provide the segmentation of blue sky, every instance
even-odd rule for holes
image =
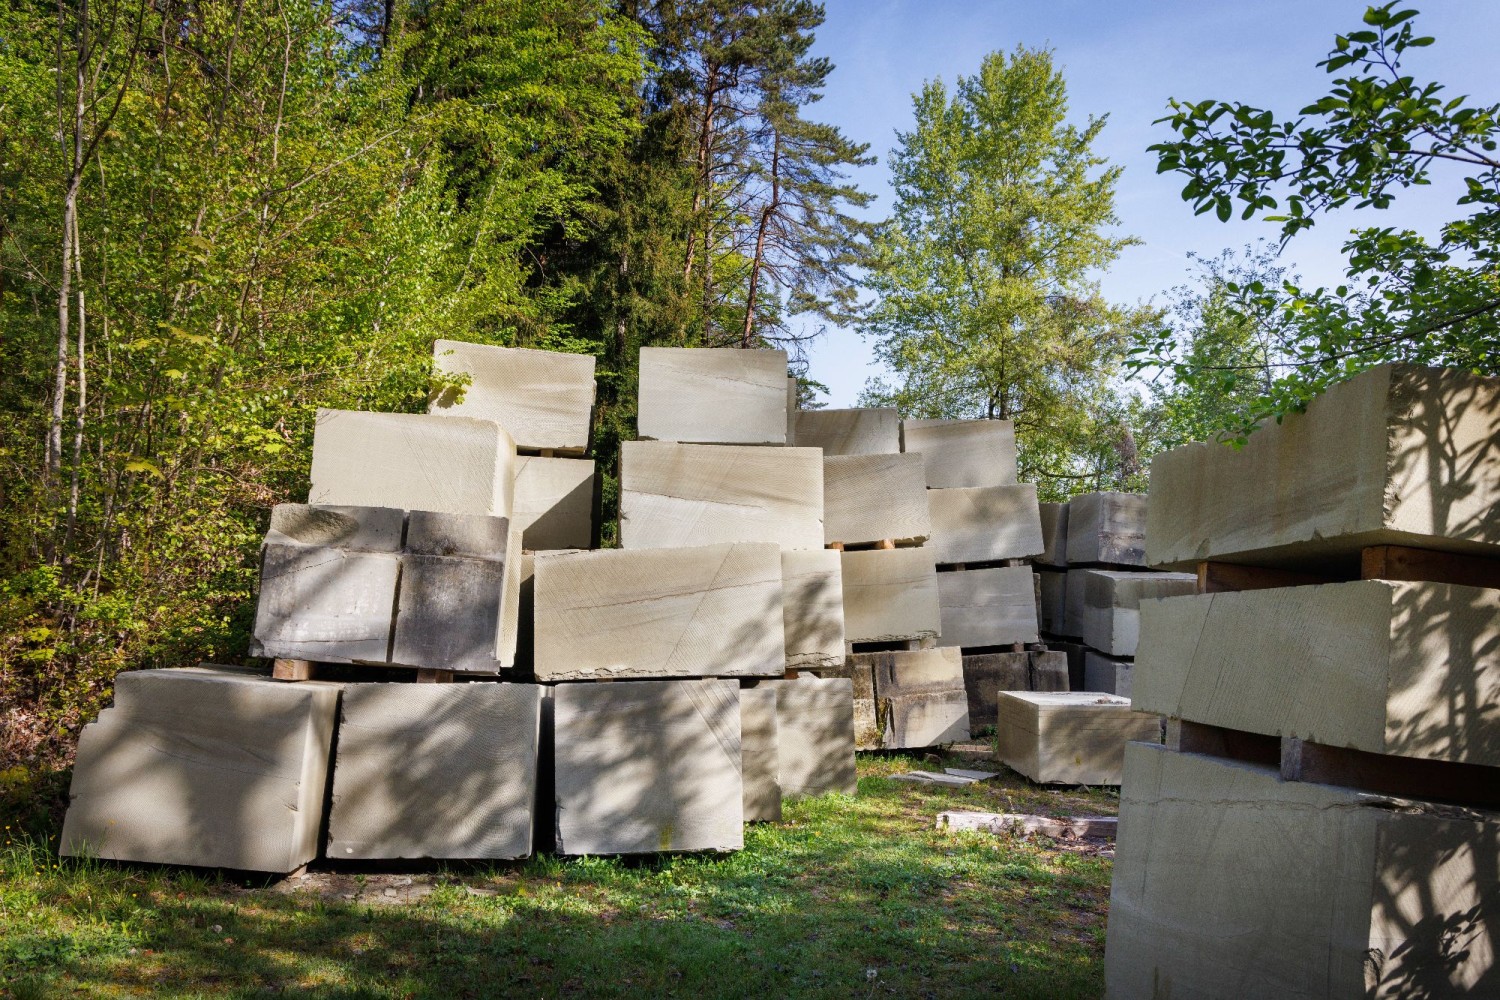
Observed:
[[[1210,256],[1274,233],[1274,225],[1256,221],[1221,224],[1212,215],[1195,217],[1180,197],[1181,176],[1155,173],[1155,158],[1145,147],[1170,136],[1167,126],[1153,126],[1170,98],[1243,100],[1289,115],[1327,91],[1331,78],[1315,65],[1326,56],[1335,34],[1357,29],[1366,3],[1329,0],[1106,2],[1102,0],[825,0],[827,16],[814,49],[836,64],[823,98],[808,116],[838,125],[853,140],[869,143],[880,162],[855,174],[861,187],[878,195],[868,217],[884,217],[891,205],[886,158],[896,131],[911,127],[911,96],[926,80],[974,74],[986,53],[1024,45],[1050,48],[1067,81],[1073,120],[1110,115],[1095,150],[1125,168],[1116,199],[1121,231],[1144,240],[1101,277],[1104,292],[1117,302],[1163,301],[1165,291],[1189,280],[1188,251]],[[1416,22],[1419,33],[1436,36],[1437,43],[1409,58],[1406,68],[1419,81],[1434,79],[1446,84],[1449,97],[1467,93],[1479,105],[1500,100],[1495,67],[1500,58],[1500,3],[1495,0],[1428,0]],[[1454,216],[1454,188],[1436,186],[1401,196],[1391,211],[1327,219],[1289,246],[1282,260],[1311,284],[1338,284],[1343,237],[1354,224],[1400,225],[1426,232]],[[868,345],[853,331],[833,330],[812,345],[810,375],[830,386],[829,406],[851,406],[874,369]]]

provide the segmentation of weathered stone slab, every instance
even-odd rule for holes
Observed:
[[[641,348],[639,374],[638,434],[643,439],[711,444],[787,444],[787,357],[785,351],[724,348]]]
[[[875,654],[874,664],[877,713],[883,721],[882,747],[887,749],[920,748],[967,740],[971,737],[963,660],[958,648],[944,647],[926,650],[896,651]]]
[[[877,712],[874,683],[875,665],[886,653],[850,653],[841,667],[824,669],[820,675],[826,677],[850,677],[853,703],[853,727],[856,750],[880,749],[884,722]]]
[[[622,458],[620,538],[623,549],[668,548],[736,542],[774,542],[788,549],[823,549],[824,480],[821,453],[810,448],[719,447],[651,441],[623,443]]]
[[[502,562],[507,558],[511,524],[508,518],[414,510],[408,517],[405,551],[414,555],[473,558]]]
[[[893,408],[852,408],[844,409],[803,410],[796,413],[796,439],[799,447],[817,447],[822,449],[825,456],[844,456],[900,453],[901,449],[901,426],[898,409]]]
[[[1149,563],[1186,569],[1199,559],[1274,565],[1308,565],[1343,558],[1357,568],[1359,550],[1369,545],[1394,544],[1494,555],[1500,542],[1500,379],[1406,365],[1387,365],[1367,371],[1313,399],[1305,412],[1255,432],[1241,450],[1199,443],[1158,455],[1153,461],[1146,553]]]
[[[843,662],[845,654],[845,638],[841,560],[839,552],[825,549],[799,551],[785,549],[781,552],[786,664],[791,669],[816,669],[837,666]]]
[[[1019,566],[937,573],[941,620],[940,635],[944,645],[968,648],[1038,641],[1038,621],[1034,586],[1030,566]]]
[[[932,543],[938,564],[982,562],[1005,559],[1030,558],[1043,552],[1044,544],[1034,484],[929,490],[927,494],[932,522]]]
[[[936,489],[1009,485],[1017,483],[1015,436],[1012,422],[1003,420],[904,420],[902,427],[904,452],[923,454],[928,488]]]
[[[824,539],[828,542],[855,544],[888,540],[898,542],[921,542],[932,534],[932,525],[920,456],[897,454],[868,454],[824,457],[823,461],[824,499],[825,507]]]
[[[1107,693],[1127,698],[1131,698],[1134,667],[1132,662],[1115,658],[1090,650],[1085,656],[1085,691]]]
[[[1040,503],[1039,510],[1044,546],[1043,554],[1037,558],[1036,562],[1043,565],[1063,568],[1067,563],[1068,503]]]
[[[510,517],[513,511],[516,447],[506,430],[493,421],[457,417],[319,409],[315,429],[309,498],[310,504],[382,507]]]
[[[352,684],[344,687],[329,822],[328,857],[338,859],[446,858],[459,859],[510,859],[526,857],[532,852],[542,691],[538,685],[502,683],[463,684]]]
[[[844,551],[841,558],[846,642],[895,641],[936,637],[940,627],[938,577],[930,548],[920,547],[886,550]]]
[[[1321,784],[1283,782],[1272,768],[1136,745],[1128,748],[1106,949],[1107,995],[1122,998],[1161,996],[1166,983],[1174,996],[1222,1000],[1353,997],[1478,996],[1493,993],[1497,959],[1493,946],[1500,909],[1492,873],[1500,847],[1500,814],[1401,801]]]
[[[624,854],[669,851],[736,850],[743,846],[743,800],[740,693],[737,683],[726,679],[560,684],[554,690],[557,826],[557,852],[566,855]],[[538,585],[549,562],[559,557],[538,558]]]
[[[777,718],[777,698],[775,689],[770,686],[740,689],[742,775],[744,822],[775,822],[781,819],[781,788],[779,776],[779,748]]]
[[[1140,629],[1140,607],[1142,602],[1157,598],[1191,595],[1196,592],[1197,580],[1195,574],[1114,571],[1104,570],[1070,570],[1068,575],[1079,574],[1081,589],[1081,604],[1079,616],[1080,634],[1085,644],[1115,657],[1135,657]]]
[[[1055,635],[1066,634],[1067,571],[1039,568],[1036,573],[1038,586],[1041,631],[1046,634]]]
[[[62,855],[286,873],[317,857],[326,779],[339,695],[338,686],[312,682],[289,685],[237,670],[184,668],[121,673],[115,680],[115,703],[81,733],[60,849]]]
[[[1112,695],[1088,692],[999,692],[997,696],[999,739],[997,753],[999,760],[1037,783],[1120,785],[1125,744],[1131,741],[1158,742],[1161,724],[1156,716],[1132,710],[1130,700]]]
[[[968,711],[971,731],[995,727],[997,722],[997,709],[996,696],[998,691],[1024,691],[1030,689],[1030,653],[1023,652],[1000,652],[964,655],[961,660],[968,703]]]
[[[1070,682],[1068,654],[1059,650],[1045,650],[1029,652],[1030,663],[1029,680],[1030,690],[1045,692],[1051,691],[1066,692],[1074,689]]]
[[[1495,655],[1500,648],[1500,591],[1430,583],[1356,582],[1176,598],[1143,604],[1139,675],[1133,696],[1140,707],[1194,722],[1372,752],[1496,766],[1500,764],[1500,676]]]
[[[262,551],[260,590],[250,655],[330,662],[388,662],[401,556],[392,552],[363,552],[304,545],[267,544]]]
[[[1147,499],[1145,495],[1119,492],[1105,492],[1080,495],[1071,499],[1068,505],[1067,526],[1067,565],[1087,565],[1146,566],[1144,551]]]
[[[289,503],[273,506],[265,543],[275,545],[304,545],[364,552],[397,552],[401,550],[406,514],[404,510],[378,507],[322,506]]]
[[[438,371],[450,374],[468,373],[472,380],[462,393],[451,390],[436,394],[429,402],[429,413],[492,420],[506,429],[519,447],[584,453],[588,448],[591,414],[595,396],[595,358],[591,355],[517,348],[507,348],[438,339],[434,346],[434,364]]]
[[[588,548],[593,540],[595,461],[588,459],[518,456],[515,490],[515,514],[513,520],[523,531],[522,544],[528,551]]]
[[[396,616],[391,662],[407,666],[487,674],[498,673],[502,667],[498,654],[502,628],[505,567],[504,561],[409,554],[402,557],[399,607]]]
[[[534,669],[538,680],[650,677],[781,676],[785,670],[781,553],[775,544],[741,543],[678,549],[609,550],[540,554],[535,561]]]
[[[776,693],[778,764],[782,795],[817,795],[829,792],[856,794],[856,776],[851,682],[843,678],[819,678],[803,676],[790,680],[761,681],[758,687],[771,687]]]

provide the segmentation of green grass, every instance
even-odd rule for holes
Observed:
[[[936,833],[934,816],[945,809],[1016,810],[1062,815],[1114,814],[1118,800],[1106,791],[1042,791],[1012,776],[962,789],[940,789],[890,781],[883,776],[936,762],[861,754],[859,793],[790,801],[781,823],[747,826],[745,851],[723,856],[680,855],[646,860],[536,858],[516,865],[449,868],[412,876],[316,872],[307,879],[248,886],[209,872],[61,860],[31,835],[8,832],[0,865],[0,992],[9,996],[300,996],[354,998],[534,996],[1097,997],[1103,994],[1102,958],[1111,861],[1094,850],[984,835]]]

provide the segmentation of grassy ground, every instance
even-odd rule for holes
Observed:
[[[61,996],[266,996],[280,993],[320,997],[659,996],[712,997],[1097,997],[1102,995],[1102,961],[1111,858],[1108,846],[1059,844],[934,831],[934,816],[945,809],[1011,810],[1060,815],[1112,815],[1118,802],[1108,791],[1042,791],[1011,775],[963,790],[916,786],[884,777],[914,767],[987,765],[971,757],[939,761],[861,754],[858,796],[832,795],[788,803],[783,822],[747,827],[745,851],[725,856],[676,856],[640,861],[540,857],[514,865],[446,868],[406,874],[318,870],[300,878],[248,885],[217,873],[58,860],[43,840],[12,830],[0,854],[0,994],[17,998]]]

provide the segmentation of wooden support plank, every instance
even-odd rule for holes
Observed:
[[[896,544],[894,540],[890,539],[883,539],[876,543],[875,548],[879,550],[892,550],[896,548]]]
[[[314,679],[316,669],[313,661],[302,659],[296,659],[276,658],[273,663],[272,679],[287,681],[305,681]]]
[[[1370,546],[1362,550],[1361,578],[1441,583],[1486,588],[1500,588],[1500,559],[1395,545]]]
[[[1386,755],[1314,743],[1290,737],[1280,739],[1280,772],[1283,780],[1334,785],[1382,795],[1439,801],[1488,809],[1500,808],[1500,769],[1490,766]]]
[[[1213,561],[1202,561],[1197,564],[1198,593],[1203,594],[1312,585],[1333,582],[1333,578],[1299,571],[1252,566]]]
[[[417,670],[416,682],[421,683],[453,683],[454,671],[442,669],[421,668]]]

